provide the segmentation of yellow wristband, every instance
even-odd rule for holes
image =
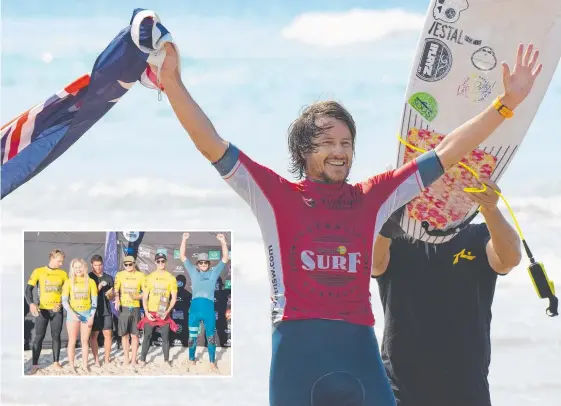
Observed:
[[[514,112],[507,107],[500,101],[499,97],[498,97],[493,101],[492,105],[503,117],[508,119],[513,117],[514,113]]]

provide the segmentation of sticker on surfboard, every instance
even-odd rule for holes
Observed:
[[[476,102],[480,102],[488,99],[492,92],[496,84],[496,81],[491,81],[484,75],[475,74],[471,74],[465,78],[463,82],[458,87],[457,95],[462,96],[469,100]]]
[[[418,92],[409,97],[409,104],[423,117],[430,122],[437,116],[438,112],[438,104],[436,100],[433,96],[428,93],[424,92]]]
[[[435,38],[426,38],[417,69],[417,77],[422,80],[428,82],[434,82],[439,81],[445,77],[452,68],[452,54],[449,47],[442,41]]]
[[[558,40],[561,36],[561,1],[536,0],[539,4],[525,0],[509,0],[509,7],[504,7],[504,1],[474,0],[430,0],[408,81],[399,133],[402,139],[410,140],[424,130],[444,136],[483,111],[504,89],[500,61],[507,61],[512,69],[518,44],[532,42],[539,51],[543,69],[528,98],[517,109],[513,118],[505,121],[491,136],[476,149],[477,154],[482,153],[491,169],[490,178],[497,183],[505,173],[517,152],[548,88],[561,56]],[[456,187],[432,187],[430,194],[424,193],[424,200],[436,202],[427,211],[423,207],[421,197],[409,206],[401,220],[401,226],[408,235],[420,240],[435,243],[447,242],[457,234],[459,227],[468,223],[477,212],[477,206],[466,199],[463,187],[480,187],[472,175],[453,172],[459,177],[454,183]],[[395,164],[400,166],[414,157],[400,142]],[[487,166],[474,161],[474,156],[468,154],[465,159],[473,164],[479,176],[485,176]]]
[[[494,52],[492,48],[488,46],[483,46],[475,51],[472,56],[471,59],[473,66],[482,71],[489,71],[493,69],[497,66],[497,59]]]
[[[467,0],[437,0],[434,5],[433,9],[433,13],[434,19],[443,21],[449,23],[454,23],[458,21],[462,12],[468,9],[469,5]]]

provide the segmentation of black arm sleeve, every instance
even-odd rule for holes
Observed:
[[[386,238],[390,238],[391,239],[399,237],[405,233],[403,229],[401,228],[400,223],[406,206],[402,206],[402,207],[395,211],[388,219],[385,224],[381,227],[380,231],[380,235]]]
[[[33,296],[33,290],[34,286],[28,284],[26,285],[25,294],[25,299],[29,305],[33,304],[34,303]]]
[[[387,238],[391,239],[396,238],[404,234],[404,232],[397,221],[394,218],[390,217],[382,227],[380,230],[379,234],[384,237]]]

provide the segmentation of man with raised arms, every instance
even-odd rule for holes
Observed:
[[[225,236],[221,233],[216,236],[221,245],[222,256],[221,260],[213,267],[210,266],[211,262],[207,253],[198,253],[197,258],[196,265],[190,262],[186,255],[186,246],[190,233],[183,233],[180,249],[180,258],[189,275],[192,286],[192,298],[189,313],[189,360],[192,365],[196,364],[195,357],[196,347],[200,322],[203,322],[208,345],[209,358],[211,371],[218,372],[218,368],[215,356],[216,352],[215,315],[215,293],[216,283],[227,262],[229,261],[229,251]]]
[[[367,405],[395,405],[395,399],[382,363],[373,327],[374,322],[369,289],[373,242],[381,227],[392,213],[412,199],[492,134],[528,95],[542,67],[536,63],[538,54],[530,44],[523,61],[524,46],[520,44],[513,71],[503,62],[504,91],[495,105],[490,105],[479,114],[447,135],[437,147],[399,168],[372,177],[356,184],[347,183],[355,149],[356,128],[353,118],[341,104],[331,101],[313,103],[290,126],[288,138],[292,170],[302,181],[293,183],[254,161],[236,146],[220,137],[212,124],[183,85],[178,67],[178,55],[173,45],[165,44],[167,54],[160,73],[162,84],[178,119],[199,151],[209,160],[224,179],[250,206],[261,228],[271,284],[273,334],[269,392],[270,404],[275,406],[332,405],[362,406]]]

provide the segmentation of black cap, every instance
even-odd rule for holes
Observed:
[[[157,261],[157,260],[162,258],[167,261],[167,256],[163,253],[159,252],[161,253],[156,253],[155,257],[155,261]]]

